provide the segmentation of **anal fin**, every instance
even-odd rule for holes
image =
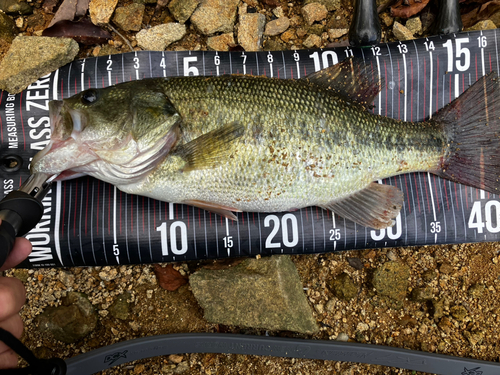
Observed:
[[[232,212],[242,212],[241,210],[226,206],[220,205],[215,203],[202,201],[198,200],[188,200],[183,202],[185,204],[197,207],[214,213],[234,221],[238,221],[237,216]]]
[[[353,221],[358,224],[376,229],[382,229],[393,225],[393,221],[400,211],[403,204],[403,192],[394,186],[375,183],[371,183],[368,187],[345,198],[334,201],[326,205],[322,205],[321,207],[332,211],[345,218]]]

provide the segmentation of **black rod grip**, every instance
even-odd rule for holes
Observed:
[[[348,35],[349,41],[351,46],[367,46],[377,44],[380,42],[381,36],[381,26],[377,11],[376,2],[375,0],[355,0],[354,11],[354,15],[350,27]]]

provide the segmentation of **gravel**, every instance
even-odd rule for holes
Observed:
[[[480,243],[355,251],[290,257],[297,268],[310,307],[320,330],[314,334],[292,334],[301,338],[363,342],[494,361],[499,361],[498,333],[500,329],[500,245],[496,243]],[[7,275],[19,277],[26,285],[28,301],[21,313],[26,325],[23,341],[38,354],[45,357],[58,356],[66,358],[123,340],[159,334],[186,332],[214,332],[266,334],[264,330],[208,323],[188,284],[171,293],[158,287],[151,265],[132,266],[26,270],[12,270]],[[137,51],[141,48],[139,35],[160,25],[176,25],[185,17],[185,30],[178,27],[175,41],[158,41],[157,48],[173,50],[226,49],[240,43],[238,7],[242,8],[242,14],[259,14],[265,16],[265,25],[276,18],[288,17],[290,26],[282,34],[261,36],[263,46],[274,44],[285,48],[324,47],[333,39],[345,42],[347,36],[329,32],[336,29],[348,29],[353,7],[338,0],[325,0],[296,2],[245,0],[244,7],[240,1],[203,0],[190,17],[165,10],[156,10],[156,4],[147,1],[140,32],[118,29]],[[411,371],[392,369],[386,367],[339,362],[273,358],[256,356],[179,353],[180,357],[163,357],[148,359],[105,371],[104,375],[131,373],[236,374],[300,373],[329,374],[419,374]],[[54,339],[50,334],[40,332],[35,320],[46,308],[60,306],[63,298],[73,291],[85,293],[98,315],[97,328],[74,344],[65,344]],[[398,306],[392,306],[373,284],[373,275],[378,270],[386,268],[390,258],[409,269],[399,280],[406,281],[405,287],[400,289]],[[39,35],[53,16],[42,11],[42,0],[29,1],[33,14],[20,15],[14,11],[10,17],[26,36]],[[120,36],[113,32],[113,39],[103,46],[80,47],[78,58],[98,55],[102,51],[128,52],[129,48]],[[342,274],[359,289],[349,301],[337,297],[332,286],[335,279]],[[113,18],[111,12],[95,5],[100,3],[113,8],[127,6],[131,1],[93,1],[93,17],[97,24]],[[303,5],[318,3],[328,10],[326,17],[309,25],[302,14]],[[205,266],[220,263],[207,261],[174,264],[174,268],[189,276]],[[397,31],[391,27],[394,19],[385,12],[380,15],[384,26],[383,41],[394,41]],[[10,44],[1,39],[0,44],[0,57],[5,55]],[[286,336],[289,332],[269,331],[269,335]]]

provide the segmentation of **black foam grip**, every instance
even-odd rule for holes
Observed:
[[[14,245],[15,239],[15,231],[12,225],[6,221],[2,221],[0,225],[0,267],[3,265],[7,257],[11,251]]]

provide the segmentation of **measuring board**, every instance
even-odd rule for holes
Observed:
[[[55,183],[44,201],[45,213],[40,223],[26,237],[33,243],[33,252],[22,265],[29,267],[87,266],[144,263],[276,254],[305,254],[357,249],[413,245],[497,241],[500,237],[500,201],[498,196],[481,190],[457,184],[427,173],[398,175],[380,182],[395,185],[404,192],[404,204],[394,226],[383,230],[374,230],[363,227],[317,207],[309,207],[292,212],[276,213],[238,213],[238,221],[233,221],[195,207],[158,201],[144,197],[124,194],[113,186],[89,177]],[[66,98],[88,88],[100,88],[126,81],[155,77],[199,75],[250,74],[286,79],[298,79],[352,56],[361,58],[387,82],[375,101],[374,113],[407,121],[422,121],[457,97],[482,76],[493,70],[500,74],[497,29],[385,44],[359,49],[350,47],[318,50],[242,52],[185,51],[171,52],[152,52],[142,51],[75,61],[40,79],[18,95],[0,92],[0,161],[12,154],[23,159],[23,169],[9,173],[4,164],[2,197],[27,179],[29,160],[48,144],[50,133],[48,100]]]

